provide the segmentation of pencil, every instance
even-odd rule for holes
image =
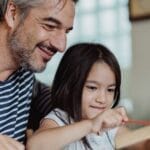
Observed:
[[[125,124],[134,124],[146,126],[150,126],[150,121],[144,120],[138,120],[130,119],[127,121],[125,121]]]

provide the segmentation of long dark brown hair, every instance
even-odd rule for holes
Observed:
[[[113,108],[114,107],[118,104],[120,98],[120,94],[121,74],[120,67],[116,58],[112,52],[109,49],[102,45],[97,43],[81,43],[74,45],[67,50],[62,59],[57,70],[53,83],[52,88],[51,94],[52,98],[52,106],[51,110],[56,109],[54,108],[59,108],[65,111],[68,115],[68,120],[70,124],[70,118],[73,118],[74,121],[77,122],[82,120],[82,109],[81,111],[82,105],[81,107],[82,101],[82,95],[83,87],[86,81],[88,75],[94,63],[99,62],[104,62],[110,67],[114,74],[115,75],[116,85]],[[86,146],[90,147],[90,146],[88,142],[85,137],[82,139]]]

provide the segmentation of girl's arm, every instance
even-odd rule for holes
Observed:
[[[41,125],[40,129],[28,140],[27,145],[27,150],[47,150],[51,149],[54,150],[58,150],[62,148],[66,145],[72,142],[80,139],[86,135],[91,132],[92,124],[91,120],[85,120],[80,122],[65,126],[60,127],[53,121],[49,119],[44,119],[43,123]]]
[[[149,136],[150,127],[142,128],[134,130],[129,130],[128,128],[124,127],[120,127],[117,133],[116,138],[116,145],[118,149],[127,150],[146,150],[150,149],[150,140],[146,140],[145,141],[143,136],[145,136],[145,140],[148,134]],[[121,147],[125,147],[126,148],[121,148]],[[144,140],[140,140],[141,139],[142,139]],[[138,142],[139,141],[141,142]],[[128,146],[125,146],[126,145]]]
[[[55,121],[48,119],[44,119],[39,130],[28,140],[27,145],[27,150],[46,150],[50,149],[54,150],[58,150],[71,143],[77,140],[79,140],[83,137],[90,133],[96,133],[103,132],[111,128],[117,127],[118,126],[122,124],[122,122],[127,120],[127,117],[123,108],[118,108],[114,109],[110,109],[103,112],[97,115],[95,118],[81,121],[70,125],[59,127]]]

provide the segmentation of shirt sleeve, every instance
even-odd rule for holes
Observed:
[[[45,115],[45,119],[50,119],[56,122],[59,126],[63,126],[67,124],[68,124],[67,118],[67,114],[63,111],[59,109],[54,109],[54,110],[50,112],[46,117]]]

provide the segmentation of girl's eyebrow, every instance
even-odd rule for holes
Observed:
[[[86,83],[88,83],[100,85],[101,84],[96,81],[92,80],[87,80]],[[113,83],[108,86],[110,87],[116,87],[116,85],[117,84]]]
[[[116,84],[111,84],[108,86],[112,87],[116,87]]]
[[[86,83],[90,83],[99,84],[97,81],[91,80],[87,80]]]

